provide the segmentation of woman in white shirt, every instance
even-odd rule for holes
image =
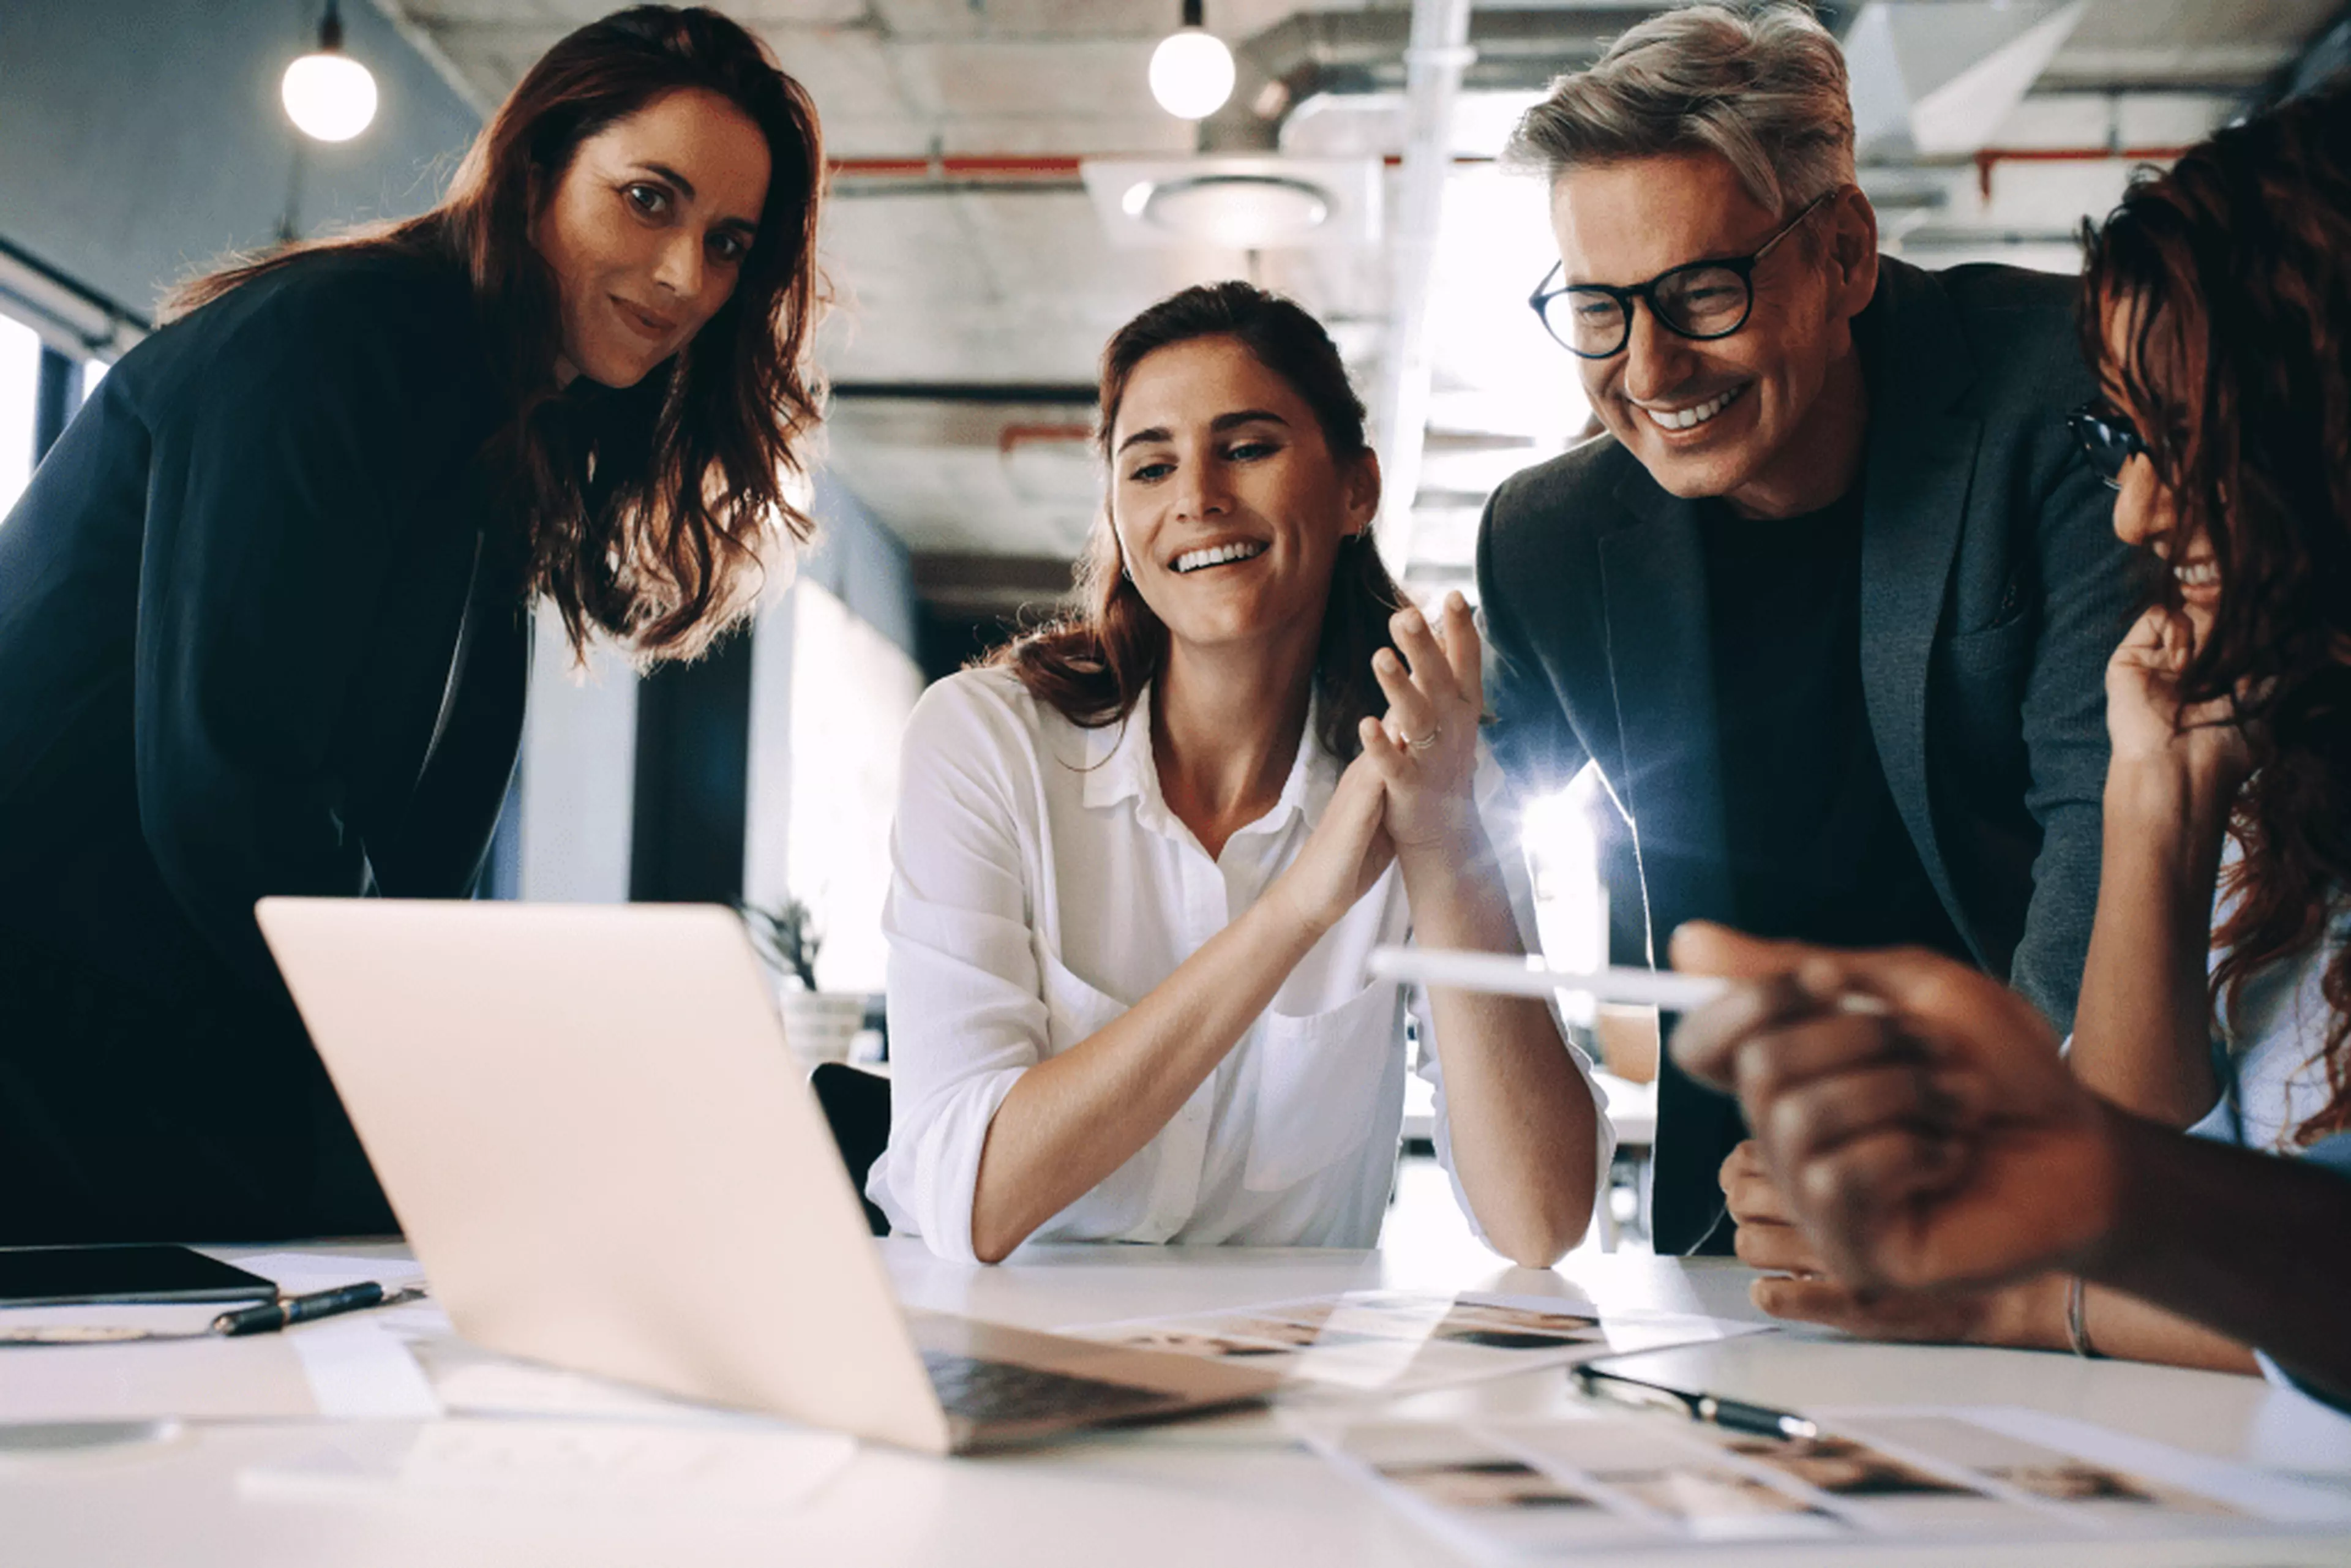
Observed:
[[[1381,485],[1359,402],[1327,333],[1298,306],[1239,282],[1174,295],[1128,323],[1104,350],[1100,423],[1110,500],[1080,570],[1079,610],[925,694],[906,732],[887,911],[893,1127],[868,1188],[893,1223],[946,1256],[998,1260],[1026,1239],[1367,1247],[1375,1243],[1392,1179],[1404,1092],[1406,998],[1393,983],[1363,983],[1369,950],[1410,936],[1432,945],[1518,953],[1530,921],[1475,801],[1481,706],[1477,632],[1458,594],[1432,627],[1392,583],[1368,535]],[[1612,1145],[1580,1060],[1544,1004],[1437,990],[1420,1007],[1423,1072],[1438,1085],[1437,1148],[1479,1233],[1516,1262],[1547,1267],[1583,1235]]]

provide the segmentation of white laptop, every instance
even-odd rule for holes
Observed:
[[[788,1046],[762,970],[736,916],[713,905],[601,906],[268,898],[256,907],[261,927],[409,1241],[458,1333],[483,1346],[692,1398],[762,1410],[927,1452],[967,1452],[1096,1424],[1160,1419],[1261,1398],[1276,1381],[1262,1372],[901,1309],[820,1110]]]

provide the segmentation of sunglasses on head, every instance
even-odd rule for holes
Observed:
[[[2122,468],[2132,456],[2147,455],[2147,447],[2130,422],[2101,402],[2094,401],[2076,409],[2066,416],[2066,423],[2081,444],[2095,472],[2109,488],[2119,489]]]

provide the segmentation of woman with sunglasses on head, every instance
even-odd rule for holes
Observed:
[[[917,1232],[942,1256],[998,1260],[1026,1239],[1366,1247],[1375,1244],[1392,1186],[1404,1092],[1406,999],[1394,984],[1363,982],[1370,949],[1405,939],[1516,953],[1532,919],[1477,809],[1480,651],[1467,605],[1455,594],[1434,624],[1405,604],[1369,538],[1381,487],[1360,404],[1328,335],[1297,305],[1238,282],[1192,288],[1153,306],[1115,335],[1103,354],[1099,438],[1110,472],[1108,506],[1081,564],[1076,609],[925,695],[905,738],[889,904],[893,1128],[867,1187],[899,1232]],[[1438,990],[1419,1007],[1422,1071],[1439,1087],[1436,1145],[1482,1234],[1517,1262],[1547,1267],[1583,1235],[1613,1145],[1580,1061],[1546,1005]]]
[[[464,896],[474,884],[517,762],[534,600],[559,617],[575,651],[601,634],[647,660],[693,656],[748,607],[766,563],[810,527],[787,492],[817,416],[804,357],[820,295],[812,247],[823,164],[812,104],[752,36],[715,12],[643,5],[578,30],[539,59],[488,122],[438,207],[379,233],[294,246],[182,289],[166,325],[122,359],[66,432],[0,530],[0,1243],[384,1232],[392,1221],[260,940],[252,908],[263,894]]]
[[[2256,1343],[2318,1374],[2338,1398],[2351,1390],[2344,1355],[2313,1349],[2303,1325],[2332,1312],[2337,1348],[2346,1280],[2307,1242],[2351,1224],[2351,1183],[2315,1182],[2290,1166],[2306,1160],[2351,1171],[2351,99],[2338,89],[2223,131],[2132,192],[2090,244],[2083,319],[2105,399],[2073,423],[2116,495],[2116,531],[2158,566],[2156,594],[2109,665],[2105,856],[2098,913],[2068,1061],[2075,1085],[2026,1079],[2032,1034],[2019,1010],[1915,958],[1898,959],[1887,983],[1927,993],[1917,1037],[1952,1048],[1943,1065],[1960,1071],[1930,1117],[2001,1128],[2021,1172],[2012,1201],[2079,1213],[1980,1216],[1978,1274],[2058,1270],[1978,1294],[1856,1294],[1852,1275],[1822,1280],[1814,1241],[1790,1228],[1784,1194],[1833,1190],[1835,1149],[1803,1158],[1790,1111],[1725,1180],[1761,1243],[1749,1260],[1800,1274],[1757,1287],[1770,1310],[1878,1333],[2036,1345],[2252,1372]],[[1861,1057],[1842,1086],[1826,1077],[1811,1092],[1823,1108],[1843,1092],[1837,1136],[1855,1160],[1912,1091],[1913,1073]],[[2177,1227],[2125,1263],[2092,1223],[2105,1203],[2106,1226]],[[1771,967],[1788,960],[1698,937],[1687,956]],[[2218,1161],[2160,1137],[2158,1127],[2276,1158]],[[1720,1075],[1737,1051],[1716,1026],[1693,1038]],[[1965,1193],[1978,1173],[1952,1181],[1948,1145],[1934,1177]],[[1938,1269],[1917,1284],[1967,1283],[1967,1270]],[[1857,1245],[1845,1227],[1834,1248],[1849,1267]],[[2032,1237],[2070,1233],[2072,1250]]]

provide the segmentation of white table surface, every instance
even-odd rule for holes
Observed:
[[[416,1426],[298,1419],[189,1422],[172,1441],[78,1457],[0,1458],[0,1564],[318,1565],[892,1563],[1051,1568],[1053,1564],[1410,1565],[1459,1561],[1285,1437],[1267,1416],[1248,1416],[1099,1436],[1013,1456],[941,1461],[867,1445],[841,1473],[795,1507],[686,1507],[653,1496],[560,1502],[384,1489],[311,1497],[240,1486],[240,1475],[288,1464],[334,1444],[392,1453],[416,1438]],[[1901,1402],[2024,1405],[2351,1490],[2351,1423],[2252,1379],[2013,1352],[1864,1345],[1805,1333],[1778,1332],[1653,1355],[1646,1364],[1657,1377],[1785,1406]],[[940,1262],[912,1240],[879,1242],[909,1304],[1039,1327],[1229,1306],[1374,1286],[1563,1295],[1580,1287],[1605,1307],[1675,1309],[1747,1318],[1746,1270],[1730,1262],[1580,1253],[1559,1273],[1463,1267],[1463,1254],[1065,1247],[1027,1249],[998,1269]],[[2003,1568],[2106,1563],[2288,1564],[2351,1562],[2351,1540],[2065,1545],[2043,1551],[2000,1548]],[[1570,1399],[1557,1369],[1393,1402],[1396,1412],[1541,1411]],[[1975,1563],[1983,1551],[1834,1551],[1810,1544],[1782,1551],[1712,1548],[1642,1554],[1641,1563]],[[8,1421],[8,1360],[0,1360],[0,1422]],[[0,1355],[74,1355],[75,1350],[1,1352]]]

